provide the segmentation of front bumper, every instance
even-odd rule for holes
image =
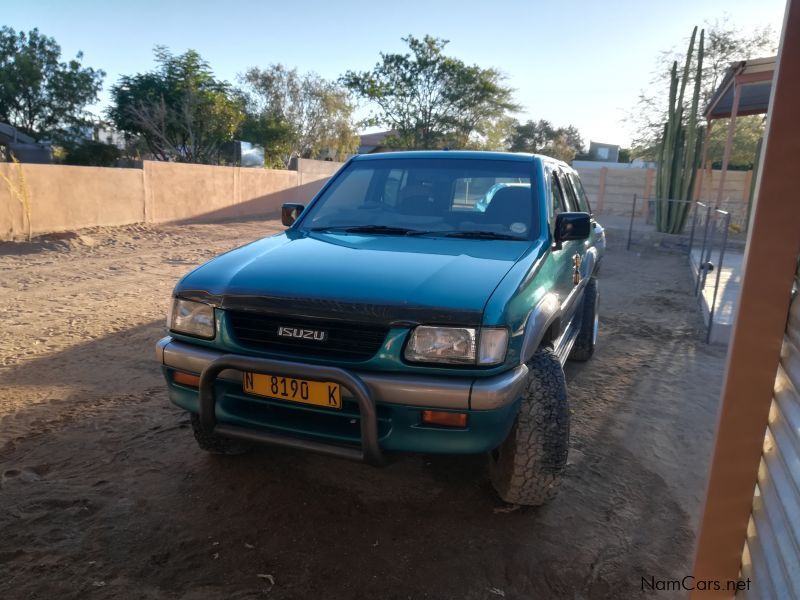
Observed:
[[[331,367],[229,354],[176,340],[168,335],[156,344],[156,354],[166,373],[173,402],[190,411],[199,413],[206,427],[224,436],[295,447],[376,464],[383,462],[382,450],[467,453],[484,451],[498,445],[510,429],[527,376],[527,367],[523,365],[502,374],[489,377],[450,377],[362,372]],[[246,403],[260,402],[241,394],[242,371],[274,373],[315,380],[330,380],[339,383],[349,394],[348,399],[353,408],[351,423],[358,422],[360,429],[353,440],[344,433],[339,436],[316,435],[286,427],[276,433],[269,423],[259,423],[257,418],[246,418]],[[425,409],[469,412],[470,431],[423,427],[418,424],[419,412]],[[202,375],[199,395],[171,381],[170,370]],[[287,403],[272,401],[277,410],[286,408]]]

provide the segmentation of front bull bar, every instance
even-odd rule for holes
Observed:
[[[340,368],[226,354],[210,362],[201,372],[199,386],[199,415],[202,426],[210,433],[251,442],[269,444],[305,450],[362,462],[377,466],[386,464],[386,459],[379,446],[376,406],[365,384],[359,377]],[[360,420],[361,448],[356,448],[251,429],[217,422],[215,412],[216,401],[214,387],[218,375],[227,368],[265,374],[279,374],[293,377],[332,381],[341,385],[353,395],[359,406]]]

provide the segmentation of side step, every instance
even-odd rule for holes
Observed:
[[[575,342],[580,329],[578,325],[578,319],[574,317],[569,326],[564,333],[555,343],[554,350],[559,359],[562,366],[565,364]]]

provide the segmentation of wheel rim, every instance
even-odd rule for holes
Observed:
[[[597,340],[599,325],[599,298],[595,300],[595,306],[593,324],[592,345],[595,345]]]

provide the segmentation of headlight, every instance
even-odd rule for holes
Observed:
[[[214,310],[212,306],[202,303],[178,298],[174,298],[167,322],[168,328],[173,331],[188,335],[202,338],[211,339],[215,337]]]
[[[413,330],[405,351],[405,359],[415,362],[492,365],[504,362],[508,342],[508,330],[504,328],[483,328],[477,331],[473,328],[465,328],[418,326]]]

